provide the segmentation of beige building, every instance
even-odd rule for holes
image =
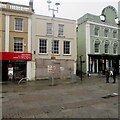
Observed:
[[[55,59],[54,64],[55,78],[62,78],[71,76],[72,74],[76,74],[76,60],[77,56],[76,37],[76,21],[74,20],[65,19],[61,18],[54,18],[54,53]],[[32,52],[33,56],[32,65],[32,79],[37,78],[35,79],[51,78],[51,67],[52,63],[51,61],[52,49],[51,44],[52,46],[52,18],[47,16],[43,16],[34,14],[32,17]]]
[[[25,76],[26,76],[29,78],[30,78],[31,62],[32,58],[31,49],[31,16],[33,12],[32,7],[33,6],[28,6],[15,4],[7,2],[0,2],[0,10],[1,8],[0,15],[0,54],[1,54],[0,58],[2,65],[2,74],[3,78],[2,79],[3,81],[8,80],[8,67],[12,67],[13,69],[13,73],[12,77],[16,78],[15,79],[19,78],[21,73],[24,72]]]

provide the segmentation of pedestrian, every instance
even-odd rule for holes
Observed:
[[[109,83],[109,76],[110,74],[109,69],[106,69],[105,72],[106,79],[106,83]]]
[[[113,72],[113,83],[116,83],[116,69],[114,67]]]
[[[113,75],[113,68],[111,66],[110,71],[110,77],[114,76]]]

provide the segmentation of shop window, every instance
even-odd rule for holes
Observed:
[[[47,35],[52,35],[52,23],[47,23]]]
[[[70,41],[64,41],[64,54],[69,55],[70,53]]]
[[[45,39],[39,39],[39,53],[46,54],[47,52],[47,40]]]
[[[58,36],[64,36],[64,25],[60,24],[59,23],[58,30]]]
[[[19,18],[15,18],[15,30],[18,31],[23,31],[23,19]]]
[[[52,53],[54,53],[54,54],[59,54],[59,40],[54,40],[54,50],[53,50],[53,44],[52,44]],[[54,52],[53,52],[54,51]]]
[[[23,52],[23,38],[14,38],[14,52]]]

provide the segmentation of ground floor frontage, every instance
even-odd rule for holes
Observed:
[[[37,58],[34,63],[35,65],[35,79],[50,79],[52,76],[52,72],[55,72],[54,73],[54,78],[62,78],[71,77],[72,74],[76,74],[76,61],[67,59],[56,59],[58,60],[45,59]],[[53,71],[52,70],[52,65],[53,67]]]
[[[88,62],[87,66],[88,64],[88,69],[89,73],[99,73],[104,75],[105,73],[105,69],[107,68],[111,69],[112,68],[116,69],[116,73],[119,74],[120,74],[120,56],[116,55],[88,55],[88,60],[89,58]]]
[[[31,67],[32,54],[30,53],[20,53],[6,52],[2,52],[1,55],[0,62],[2,81],[15,80],[20,80],[22,76],[23,77],[27,77],[30,78],[31,70],[32,70]]]

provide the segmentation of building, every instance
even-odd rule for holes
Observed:
[[[32,58],[31,47],[31,16],[33,12],[32,7],[30,6],[20,5],[7,2],[0,2],[0,22],[1,20],[0,29],[0,58],[2,70],[1,69],[2,76],[2,80],[4,81],[9,79],[9,77],[12,77],[16,79],[20,78],[20,74],[22,73],[29,78],[30,78],[31,72],[31,62]],[[10,69],[8,68],[12,68],[12,72],[8,75],[10,71],[9,71]]]
[[[72,74],[76,74],[76,63],[77,55],[76,36],[76,21],[74,20],[65,19],[61,18],[54,18],[54,71],[55,73],[54,74],[55,78],[62,78],[71,76]],[[47,78],[47,79],[51,78],[51,69],[52,61],[51,63],[52,49],[52,17],[47,16],[43,16],[34,14],[32,17],[32,52],[33,56],[32,67],[33,69],[32,74],[32,78],[35,79],[42,79]]]
[[[78,52],[77,61],[77,70],[80,71],[80,56],[81,56],[83,61],[85,61],[85,63],[82,63],[83,69],[81,70],[85,73],[89,73],[88,72],[93,74],[100,73],[104,74],[106,68],[116,67],[117,73],[120,73],[119,67],[120,63],[120,37],[118,33],[119,33],[120,28],[118,28],[118,14],[115,8],[111,6],[106,6],[102,11],[101,15],[99,16],[94,15],[90,14],[86,14],[82,17],[77,20],[77,26],[78,24],[77,33],[77,54]]]

